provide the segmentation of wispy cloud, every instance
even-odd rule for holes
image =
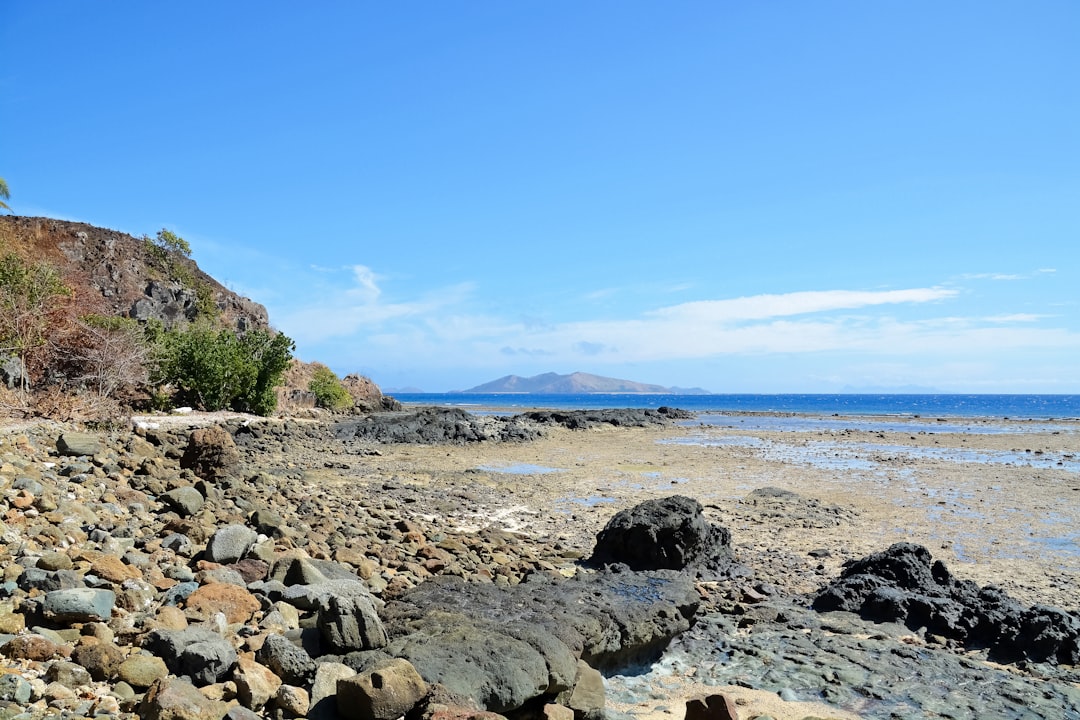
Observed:
[[[961,280],[983,280],[1006,281],[1013,281],[1029,279],[1031,275],[1018,274],[996,273],[970,273],[959,276]]]
[[[1014,313],[1009,314],[990,316],[983,319],[987,322],[1001,324],[1022,323],[1030,323],[1039,321],[1052,316],[1038,314],[1024,313]]]
[[[878,357],[907,357],[934,353],[956,356],[991,355],[1003,349],[1080,348],[1080,333],[1038,325],[1046,316],[1029,313],[1005,313],[989,316],[967,316],[941,312],[962,294],[959,289],[936,287],[876,290],[825,290],[701,300],[665,306],[616,319],[508,317],[475,312],[475,287],[465,283],[404,300],[387,299],[394,294],[375,271],[365,265],[352,265],[348,285],[282,317],[280,327],[302,344],[334,340],[334,346],[362,354],[368,362],[395,366],[408,362],[415,366],[420,359],[446,366],[481,368],[504,367],[508,358],[539,359],[553,367],[586,364],[595,367],[664,361],[688,361],[739,355],[792,355],[832,352]]]
[[[377,283],[379,278],[368,266],[357,264],[350,267],[356,283],[355,287],[351,288],[347,293],[352,297],[368,305],[376,303],[381,293]]]
[[[1041,268],[1034,271],[1026,273],[970,273],[959,276],[959,280],[981,280],[1004,281],[1013,281],[1030,280],[1041,274],[1048,274],[1055,273],[1057,269],[1049,268]]]
[[[950,298],[958,294],[956,290],[940,288],[922,288],[916,289],[885,291],[850,291],[846,290],[797,292],[782,294],[767,294],[732,299],[690,302],[659,309],[648,314],[655,317],[709,324],[808,314],[841,309],[848,310],[879,305],[905,303],[922,303]]]

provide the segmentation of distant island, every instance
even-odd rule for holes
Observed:
[[[550,372],[526,378],[512,374],[458,393],[473,394],[494,393],[547,394],[573,394],[608,393],[705,395],[712,394],[708,390],[697,388],[668,387],[594,375],[589,373],[577,372],[565,375]]]

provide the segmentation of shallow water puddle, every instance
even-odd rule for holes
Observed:
[[[706,413],[699,415],[695,420],[679,423],[685,427],[706,426],[723,427],[742,430],[754,430],[786,432],[836,431],[851,430],[874,432],[909,432],[915,434],[922,433],[1005,434],[1052,432],[1075,432],[1074,427],[1049,423],[1025,423],[964,421],[959,419],[930,421],[916,418],[876,419],[828,418],[800,416],[742,416]]]
[[[564,472],[563,469],[525,463],[512,463],[508,464],[488,465],[481,465],[477,467],[477,470],[494,473],[521,475],[544,474],[560,472]]]
[[[607,495],[589,495],[589,497],[583,498],[558,498],[555,502],[555,512],[566,514],[571,512],[571,506],[590,507],[597,507],[597,506],[615,502],[615,498],[608,498]]]
[[[733,436],[712,436],[701,434],[695,436],[663,439],[657,443],[714,447],[743,447],[759,450],[763,459],[792,463],[800,463],[831,470],[874,470],[883,462],[899,460],[937,460],[965,464],[1010,465],[1046,469],[1057,469],[1080,474],[1080,460],[1073,454],[1009,451],[998,451],[934,447],[920,447],[867,443],[849,443],[834,441],[815,441],[800,445],[769,442],[755,437]]]

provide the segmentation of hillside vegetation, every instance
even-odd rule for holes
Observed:
[[[265,307],[231,292],[197,267],[187,241],[167,230],[141,238],[84,224],[50,219],[0,216],[0,412],[68,419],[114,419],[133,409],[166,409],[183,404],[207,410],[227,409],[264,415],[272,413],[283,399],[290,407],[321,406],[340,411],[354,408],[354,397],[327,367],[319,372],[315,387],[285,388],[286,373],[299,363],[293,357],[294,341],[271,327]],[[371,388],[363,387],[365,404],[378,406],[381,393],[373,403]]]

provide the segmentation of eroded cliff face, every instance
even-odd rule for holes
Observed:
[[[36,217],[0,216],[0,252],[13,251],[30,260],[47,260],[58,268],[77,299],[87,304],[87,311],[143,319],[156,318],[169,327],[180,321],[195,319],[201,292],[212,301],[224,322],[240,330],[269,327],[269,318],[264,306],[230,291],[200,269],[195,261],[177,254],[170,255],[166,263],[149,249],[146,240],[116,231],[75,222]]]

